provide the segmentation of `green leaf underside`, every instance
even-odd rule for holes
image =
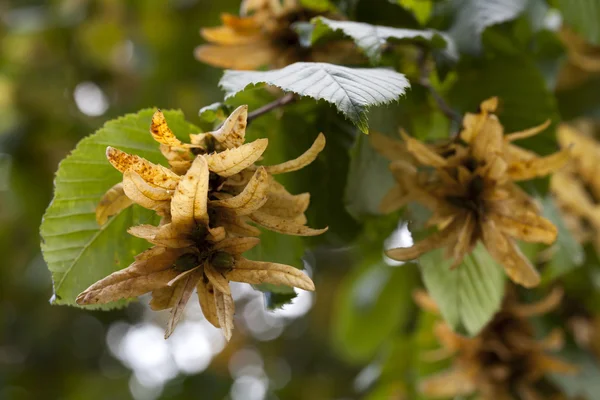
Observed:
[[[366,23],[347,21],[335,21],[322,17],[317,17],[311,21],[316,25],[311,37],[313,43],[332,32],[340,32],[346,36],[351,38],[373,63],[379,62],[382,53],[388,42],[409,41],[420,43],[428,44],[436,48],[446,47],[449,43],[449,38],[445,38],[441,33],[431,30],[423,30],[403,29],[384,26],[371,25]]]
[[[600,2],[597,0],[558,0],[557,3],[566,24],[583,36],[592,44],[596,45],[600,45]]]
[[[469,335],[474,336],[490,321],[496,312],[500,309],[504,293],[504,287],[505,275],[503,269],[491,257],[480,242],[471,253],[465,257],[462,263],[454,270],[449,270],[453,260],[445,258],[441,249],[427,253],[420,258],[422,276],[426,287],[439,308],[444,319],[453,330],[465,330]]]
[[[561,351],[558,355],[561,359],[572,364],[578,368],[578,372],[574,374],[557,374],[559,373],[550,374],[549,378],[555,384],[571,399],[578,399],[583,398],[591,400],[596,398],[600,392],[600,370],[597,361],[591,353],[585,353],[583,349],[577,351],[573,349]]]
[[[454,0],[453,2],[456,13],[453,23],[448,32],[453,39],[460,50],[465,53],[476,54],[480,52],[482,48],[481,36],[488,27],[515,19],[525,11],[528,1],[526,0]]]
[[[95,221],[95,208],[104,193],[121,180],[122,175],[110,165],[105,156],[106,147],[111,146],[127,152],[138,155],[156,163],[165,163],[157,144],[149,133],[150,120],[155,109],[147,109],[108,122],[98,131],[82,140],[71,154],[60,163],[56,176],[54,197],[44,216],[40,230],[42,238],[42,253],[52,275],[54,290],[52,303],[76,306],[75,297],[91,284],[115,271],[126,267],[133,261],[134,256],[150,246],[147,242],[129,235],[126,231],[130,226],[158,221],[153,212],[137,206],[131,207],[110,219],[102,228]],[[185,121],[181,111],[163,111],[171,129],[183,140],[189,133],[197,133],[199,129]],[[93,308],[110,309],[126,304],[122,301]]]
[[[554,224],[558,230],[558,238],[554,245],[554,251],[553,256],[544,270],[544,280],[551,280],[559,277],[567,273],[573,269],[581,265],[585,260],[585,253],[582,245],[576,240],[568,229],[555,204],[551,197],[547,197],[542,201],[544,216]]]
[[[351,68],[324,63],[297,62],[278,70],[265,71],[240,71],[226,70],[219,84],[226,93],[226,98],[230,98],[250,86],[263,83],[318,100],[324,100],[334,105],[364,133],[368,132],[367,116],[366,112],[369,107],[397,101],[405,92],[410,85],[405,76],[392,70],[376,68],[367,69],[361,68]]]

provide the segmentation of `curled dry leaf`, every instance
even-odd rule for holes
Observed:
[[[315,229],[299,224],[294,219],[286,219],[274,216],[257,211],[249,215],[252,221],[269,230],[279,233],[300,236],[314,236],[322,234],[326,232],[329,228]]]
[[[239,147],[243,145],[245,140],[245,130],[247,125],[248,107],[247,105],[242,105],[237,108],[223,123],[219,129],[213,132],[209,132],[208,135],[211,135],[220,145],[224,149],[231,149]]]
[[[208,165],[206,161],[202,156],[198,156],[193,162],[191,166],[177,187],[171,203],[171,213],[172,223],[184,230],[191,231],[195,225],[196,221],[205,225],[208,224],[208,216],[207,201],[209,186],[209,176]]]
[[[151,121],[150,132],[153,138],[160,144],[172,147],[185,147],[186,145],[179,140],[168,126],[167,122],[161,110],[157,110],[153,115]]]
[[[143,182],[147,185],[139,175],[133,171],[129,170],[123,174],[123,180],[122,185],[125,195],[135,203],[140,205],[145,208],[156,211],[158,215],[164,216],[168,215],[170,204],[169,200],[156,200],[148,197],[145,193],[151,193],[150,187],[142,187],[142,191],[138,185],[139,181]],[[167,190],[159,189],[165,192]]]
[[[283,285],[296,287],[304,290],[315,291],[314,282],[303,272],[293,267],[282,264],[266,262],[258,262],[241,258],[235,261],[234,268],[225,273],[226,278],[230,280],[252,284],[269,283],[277,285]]]
[[[247,215],[259,209],[268,199],[267,194],[269,190],[269,185],[270,181],[268,173],[264,167],[259,167],[242,192],[236,196],[221,200],[211,201],[210,205],[214,207],[222,207],[231,209],[237,215]]]
[[[175,189],[180,179],[178,175],[162,166],[154,164],[138,156],[129,154],[109,146],[106,151],[107,160],[120,172],[124,173],[128,170],[132,170],[138,174],[146,181],[164,189],[169,190]]]
[[[109,189],[102,198],[96,208],[96,221],[101,226],[107,222],[108,218],[119,213],[130,206],[133,202],[124,192],[122,183],[118,183]]]
[[[209,170],[223,177],[228,177],[236,174],[254,164],[261,156],[268,146],[268,139],[259,139],[253,142],[248,143],[236,148],[226,150],[222,152],[209,154],[204,156],[208,164]]]
[[[206,277],[197,284],[197,291],[200,305],[204,316],[211,324],[217,328],[221,327],[219,322],[215,298],[215,292],[213,287]]]
[[[295,171],[303,168],[313,162],[324,148],[326,143],[325,136],[320,132],[318,136],[312,145],[307,151],[297,158],[280,164],[265,167],[268,172],[273,175],[278,174]]]
[[[184,309],[201,277],[201,272],[196,271],[193,273],[189,274],[183,279],[176,284],[174,293],[176,300],[174,306],[172,307],[170,317],[165,334],[165,339],[167,339],[173,332],[183,313]]]
[[[233,327],[233,319],[235,311],[234,303],[231,294],[224,293],[219,291],[214,287],[214,296],[217,316],[221,329],[222,329],[226,339],[229,341],[232,335]]]

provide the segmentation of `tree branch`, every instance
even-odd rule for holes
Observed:
[[[286,105],[295,102],[297,98],[294,93],[288,93],[283,96],[270,103],[267,104],[249,113],[247,119],[248,123],[249,123],[256,118],[275,109]]]
[[[456,122],[460,125],[462,124],[462,116],[449,106],[443,98],[432,86],[429,77],[430,72],[427,66],[427,50],[422,49],[419,55],[418,64],[420,74],[419,79],[419,84],[426,88],[436,103],[440,111],[449,119]]]

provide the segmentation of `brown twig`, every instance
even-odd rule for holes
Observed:
[[[249,113],[247,119],[248,123],[249,123],[256,118],[275,109],[286,105],[295,102],[297,98],[294,93],[288,93],[283,96]]]
[[[436,103],[440,111],[450,120],[456,122],[460,125],[462,124],[462,116],[449,106],[440,94],[432,87],[429,77],[430,72],[427,66],[427,51],[423,48],[419,54],[418,65],[420,74],[419,79],[419,84],[426,88]]]

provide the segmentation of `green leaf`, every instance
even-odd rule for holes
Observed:
[[[426,287],[438,306],[443,317],[452,329],[456,331],[465,330],[469,335],[474,336],[488,323],[500,308],[503,299],[505,275],[502,267],[495,262],[480,242],[471,253],[465,257],[462,263],[454,270],[449,270],[453,260],[443,257],[444,250],[440,249],[427,253],[420,258],[422,276]]]
[[[216,102],[204,107],[199,110],[198,114],[201,120],[208,123],[213,123],[225,120],[232,110],[230,106],[220,102]]]
[[[596,0],[558,0],[557,3],[566,24],[570,26],[576,31],[587,39],[591,44],[600,45],[600,1]]]
[[[488,27],[513,20],[526,11],[529,0],[453,0],[452,4],[455,11],[455,15],[453,23],[448,32],[451,37],[455,40],[457,46],[461,52],[472,54],[477,54],[481,52],[482,48],[481,36]]]
[[[371,61],[374,64],[379,63],[383,52],[388,42],[411,42],[429,45],[434,48],[442,48],[452,45],[450,39],[433,30],[419,30],[395,28],[384,26],[372,25],[360,22],[344,21],[336,21],[328,19],[324,17],[318,17],[310,21],[316,25],[312,35],[312,42],[314,43],[332,33],[340,33],[352,39]]]
[[[532,149],[540,154],[547,154],[555,151],[557,146],[554,134],[554,127],[559,118],[555,99],[546,84],[543,76],[533,60],[525,55],[518,56],[486,59],[477,59],[465,60],[460,63],[457,71],[458,77],[448,95],[449,102],[463,112],[476,112],[482,101],[493,96],[499,96],[500,106],[497,114],[507,133],[526,129],[540,124],[549,119],[553,120],[553,125],[545,131],[532,138],[519,141],[517,145]]]
[[[583,247],[573,236],[567,227],[554,202],[551,197],[546,197],[542,202],[544,216],[552,222],[558,228],[558,237],[554,247],[554,251],[551,259],[545,268],[543,276],[544,281],[551,281],[569,272],[576,267],[581,266],[585,259],[585,253]]]
[[[146,241],[128,235],[125,230],[132,225],[157,222],[153,212],[134,206],[111,218],[102,228],[95,221],[95,208],[103,194],[112,186],[121,180],[121,174],[106,161],[105,150],[108,145],[138,155],[156,163],[163,161],[158,146],[149,133],[150,119],[155,110],[147,109],[106,123],[101,129],[81,141],[73,152],[60,163],[56,176],[54,197],[43,218],[40,230],[42,238],[42,249],[44,258],[52,275],[54,286],[53,304],[76,305],[75,297],[91,284],[115,271],[124,268],[132,262],[135,255],[150,246]],[[198,132],[198,128],[186,122],[181,111],[163,111],[172,130],[181,137],[193,132]],[[105,309],[121,306],[126,302],[120,302],[97,307]]]
[[[550,374],[550,380],[560,388],[570,399],[583,398],[591,400],[596,399],[600,390],[600,369],[594,357],[590,354],[574,350],[570,351],[566,350],[556,355],[563,360],[571,363],[578,368],[578,372],[574,374]]]
[[[368,137],[360,135],[357,139],[354,147],[351,152],[351,162],[349,172],[349,176],[344,197],[347,210],[355,219],[361,219],[367,215],[380,214],[379,207],[384,196],[391,189],[394,184],[394,180],[389,170],[389,161],[375,151],[369,142]]]
[[[309,9],[318,12],[322,13],[327,12],[337,12],[337,7],[329,0],[300,0],[300,3],[303,8]]]
[[[400,327],[409,321],[413,305],[411,299],[412,292],[417,280],[416,268],[406,265],[395,267],[389,267],[383,260],[372,257],[345,277],[338,292],[335,304],[333,327],[333,343],[336,351],[351,362],[363,362],[369,360],[382,345]]]
[[[433,0],[395,0],[395,2],[413,13],[418,22],[422,25],[425,25],[429,19],[432,13],[433,9]]]
[[[230,98],[250,86],[262,83],[278,87],[285,91],[289,91],[318,100],[324,100],[333,104],[364,133],[368,132],[367,116],[366,112],[369,107],[397,101],[405,92],[410,85],[404,75],[388,69],[367,69],[351,68],[324,63],[316,63],[298,62],[277,70],[265,71],[226,71],[219,84],[226,91],[226,98]]]

